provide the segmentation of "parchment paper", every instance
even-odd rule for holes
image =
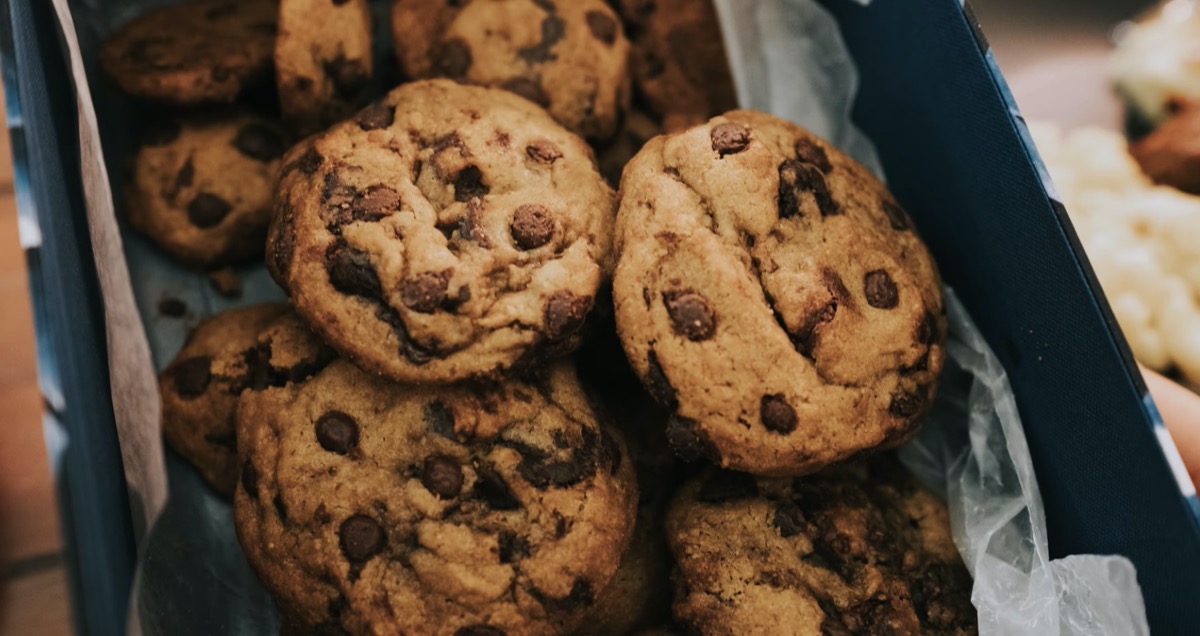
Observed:
[[[96,71],[98,44],[118,24],[162,0],[107,3],[91,0],[54,0],[69,50],[79,98],[83,175],[95,252],[106,304],[114,406],[131,491],[142,504],[137,523],[144,528],[161,511],[169,473],[171,500],[145,540],[132,602],[130,632],[154,635],[276,634],[279,626],[273,606],[242,558],[232,528],[230,510],[184,461],[170,453],[164,465],[157,425],[159,405],[153,376],[180,347],[186,331],[203,317],[230,306],[283,298],[261,266],[243,269],[244,295],[236,302],[215,294],[202,275],[179,268],[140,236],[118,232],[112,196],[122,172],[105,168],[124,164],[138,114]],[[953,295],[947,292],[951,331],[947,369],[929,422],[920,436],[901,453],[906,463],[949,502],[957,545],[976,579],[973,595],[984,634],[1143,634],[1149,631],[1133,566],[1124,558],[1079,556],[1049,561],[1043,511],[1015,402],[1003,370]],[[716,0],[742,104],[792,119],[828,138],[881,175],[880,166],[870,143],[848,120],[858,78],[832,17],[811,0]],[[390,58],[384,2],[377,2],[377,38],[382,63]],[[182,299],[190,309],[183,319],[161,316],[156,308],[163,297]]]

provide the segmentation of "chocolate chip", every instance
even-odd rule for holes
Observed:
[[[824,149],[809,139],[801,138],[795,143],[794,148],[797,160],[803,163],[811,164],[815,166],[823,173],[827,173],[833,168]]]
[[[450,439],[455,439],[454,429],[455,419],[453,411],[438,399],[427,404],[423,410],[423,418],[429,430],[443,437]]]
[[[554,222],[546,208],[540,205],[532,204],[518,206],[515,212],[510,228],[514,242],[521,250],[531,250],[546,244],[551,240],[554,230]]]
[[[557,340],[572,334],[581,328],[593,303],[593,298],[589,296],[578,296],[566,290],[560,290],[551,295],[545,306],[544,313],[544,325],[545,335],[552,340]]]
[[[282,493],[276,492],[272,500],[272,503],[281,522],[286,525],[288,522],[288,508],[282,497]]]
[[[465,202],[477,197],[483,197],[489,193],[490,187],[484,182],[482,173],[476,165],[470,165],[463,168],[456,177],[454,182],[455,194],[455,200],[459,202]]]
[[[393,124],[395,111],[393,106],[383,103],[375,103],[362,110],[358,115],[356,120],[361,130],[368,131],[387,128]]]
[[[690,290],[677,292],[668,292],[663,295],[664,302],[675,332],[686,337],[692,341],[702,341],[711,338],[715,332],[717,324],[717,318],[707,300],[698,292]]]
[[[351,100],[357,97],[366,87],[370,80],[370,75],[362,60],[346,60],[344,56],[340,54],[325,65],[326,74],[332,78],[336,94],[344,100]]]
[[[713,457],[715,453],[697,431],[698,424],[693,420],[675,415],[672,415],[668,420],[665,432],[668,444],[674,454],[683,461],[690,462]]]
[[[758,487],[756,479],[752,476],[744,473],[723,469],[715,469],[703,482],[699,490],[698,497],[699,501],[706,503],[715,504],[758,496]]]
[[[467,202],[465,213],[459,222],[459,231],[462,239],[474,242],[483,247],[490,247],[491,243],[483,223],[484,204],[482,199],[474,198]]]
[[[193,398],[197,397],[205,392],[212,378],[211,369],[211,358],[207,356],[199,356],[180,361],[172,366],[169,372],[174,384],[176,392],[183,398]]]
[[[562,153],[556,145],[548,141],[536,141],[527,146],[526,153],[528,157],[538,163],[548,165],[552,164],[558,159],[562,157]]]
[[[823,175],[816,166],[790,159],[783,162],[779,168],[779,187],[777,203],[780,218],[785,219],[802,214],[802,207],[805,200],[804,194],[811,194],[817,206],[817,210],[822,217],[840,214],[839,206],[833,200]]]
[[[512,532],[507,530],[502,530],[498,536],[498,556],[501,563],[512,563],[516,557],[527,555],[529,548],[528,541],[523,537],[519,536]]]
[[[901,418],[909,418],[915,416],[921,411],[924,401],[922,397],[911,393],[903,391],[892,396],[888,409],[893,416]]]
[[[550,50],[563,38],[565,31],[565,22],[556,15],[550,15],[543,19],[541,26],[541,40],[535,46],[519,48],[517,55],[530,62],[545,62],[556,58]]]
[[[401,196],[396,190],[381,184],[369,186],[364,192],[356,196],[350,205],[353,219],[359,221],[377,221],[395,212],[399,211],[401,203]]]
[[[286,145],[282,135],[272,128],[259,124],[250,124],[240,128],[232,144],[242,155],[263,162],[269,162],[278,158],[286,151]]]
[[[232,208],[231,204],[222,198],[214,194],[206,192],[201,192],[187,205],[187,215],[192,224],[200,228],[209,228],[217,225],[222,221]]]
[[[777,508],[773,520],[773,524],[777,529],[782,537],[786,538],[798,535],[805,529],[805,518],[803,513],[798,506],[790,502],[782,502]]]
[[[769,430],[779,433],[785,434],[793,432],[797,425],[797,416],[792,406],[779,394],[771,394],[762,396],[760,407],[760,414],[763,425]]]
[[[356,514],[346,519],[341,525],[339,531],[339,541],[341,550],[347,559],[353,563],[363,563],[382,552],[387,543],[386,533],[380,523],[373,518],[363,514]]]
[[[617,22],[605,12],[597,10],[591,10],[586,15],[586,22],[593,36],[605,43],[611,45],[615,43],[618,31]]]
[[[327,451],[342,455],[346,455],[357,449],[359,440],[359,429],[357,423],[353,417],[343,412],[334,410],[324,414],[315,422],[315,431],[318,442]]]
[[[461,491],[463,480],[463,474],[458,462],[447,456],[433,456],[426,459],[424,463],[421,480],[426,489],[440,498],[447,499],[457,497]]]
[[[153,116],[146,123],[140,131],[140,141],[143,146],[157,147],[164,146],[178,139],[182,132],[182,127],[177,121],[164,117]]]
[[[505,636],[505,632],[501,629],[485,625],[474,625],[458,629],[453,636]]]
[[[517,77],[508,80],[501,85],[501,88],[520,96],[544,108],[550,107],[550,98],[539,82],[528,78],[521,77]]]
[[[645,380],[646,388],[653,398],[661,404],[673,410],[678,406],[677,395],[676,391],[670,382],[660,364],[655,351],[650,349],[647,361],[648,367]]]
[[[401,299],[405,306],[419,313],[433,313],[445,301],[447,288],[452,270],[445,270],[441,272],[423,272],[414,276],[403,283],[401,290]]]
[[[158,304],[158,310],[161,315],[174,318],[183,317],[187,312],[187,306],[183,301],[173,297],[162,297]]]
[[[722,158],[728,155],[743,152],[749,145],[751,140],[749,130],[743,125],[732,122],[724,122],[713,127],[710,134],[713,150],[717,152]]]
[[[926,310],[923,314],[920,322],[917,327],[916,338],[919,343],[925,345],[932,345],[935,341],[937,337],[937,329],[936,322],[931,312]]]
[[[194,181],[195,171],[192,157],[189,157],[177,174],[173,186],[173,193],[177,194],[181,190],[192,185]]]
[[[884,269],[869,271],[864,277],[864,293],[870,306],[881,309],[890,309],[898,306],[898,291],[890,275]]]
[[[481,464],[476,467],[476,480],[474,490],[475,496],[482,500],[493,510],[510,511],[519,509],[521,505],[514,495],[502,476],[492,466]]]
[[[259,475],[253,464],[248,461],[243,464],[241,475],[241,483],[244,491],[253,498],[258,495],[258,489]]]
[[[370,299],[378,299],[382,297],[382,287],[377,274],[366,253],[352,247],[341,240],[332,244],[326,254],[326,268],[331,285],[339,292],[359,296]]]
[[[472,63],[472,57],[471,50],[465,41],[456,38],[447,41],[442,44],[438,58],[438,67],[443,75],[452,79],[464,79]]]
[[[894,230],[903,231],[911,229],[911,222],[907,214],[899,204],[887,197],[881,201],[881,207],[883,211],[888,218],[890,225]]]
[[[315,173],[323,162],[323,158],[314,146],[310,145],[302,155],[287,167],[284,171],[285,173],[298,168],[303,174],[310,175]]]
[[[503,444],[517,450],[522,457],[517,469],[522,478],[540,490],[573,486],[596,472],[600,449],[598,433],[591,429],[584,429],[581,442],[566,457],[553,455],[537,447],[514,440],[504,440]]]

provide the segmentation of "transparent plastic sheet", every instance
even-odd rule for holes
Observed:
[[[1121,557],[1076,556],[1049,561],[1044,514],[1013,395],[1000,365],[951,292],[946,292],[951,326],[947,368],[929,421],[920,436],[904,449],[901,457],[929,485],[949,499],[956,541],[976,580],[973,596],[984,634],[1144,634],[1149,632],[1133,565]],[[151,636],[278,634],[279,619],[271,602],[243,558],[233,530],[230,506],[213,492],[188,464],[168,450],[163,488],[169,485],[168,504],[145,538],[130,613],[130,632]],[[870,142],[849,121],[858,78],[833,18],[812,0],[716,0],[742,104],[795,120],[825,137],[880,174],[880,166]],[[163,368],[181,345],[187,330],[202,318],[225,308],[282,298],[261,265],[240,270],[245,290],[237,302],[218,296],[203,276],[178,267],[147,241],[123,228],[124,260],[96,264],[100,268],[127,267],[145,333],[110,334],[110,338],[147,339],[155,368]],[[98,119],[82,116],[92,103],[80,99],[82,135],[101,134],[107,166],[111,191],[120,193],[121,167],[130,150],[138,115],[96,70],[99,43],[116,25],[150,7],[173,0],[54,0],[69,5],[77,30],[64,27],[67,40],[77,37],[88,82],[77,76],[76,86],[90,86]],[[379,61],[386,68],[390,55],[386,0],[374,0]],[[145,413],[115,413],[123,437],[144,440],[158,431],[121,428],[146,424]],[[163,296],[184,299],[191,311],[183,320],[164,318],[156,309]],[[147,394],[142,404],[157,405],[157,395]],[[137,398],[122,403],[137,406]]]

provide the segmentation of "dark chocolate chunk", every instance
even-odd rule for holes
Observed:
[[[593,36],[605,43],[611,45],[615,43],[618,32],[618,24],[608,13],[598,10],[591,10],[586,15],[586,22]]]
[[[790,502],[782,502],[777,508],[773,518],[773,524],[783,538],[795,536],[801,533],[805,527],[805,518],[803,513],[799,507]]]
[[[353,200],[350,205],[353,220],[360,221],[377,221],[395,212],[399,211],[401,203],[400,194],[395,190],[380,183],[369,187],[363,192],[358,194]]]
[[[802,206],[805,200],[804,194],[811,194],[821,217],[840,214],[839,206],[833,200],[824,176],[816,166],[790,159],[783,162],[779,168],[779,189],[777,201],[779,216],[784,219],[802,214]]]
[[[334,410],[324,414],[315,422],[315,432],[318,442],[325,450],[342,455],[347,455],[357,448],[359,440],[359,431],[357,423],[353,417],[343,412]]]
[[[286,149],[286,144],[281,134],[271,128],[261,124],[248,124],[239,130],[233,142],[233,146],[242,154],[250,158],[263,162],[270,162],[282,156]]]
[[[558,340],[574,333],[582,327],[589,311],[592,309],[593,300],[592,296],[578,296],[566,290],[560,290],[551,295],[544,308],[544,323],[545,335],[552,340]]]
[[[556,58],[550,50],[565,36],[565,22],[556,15],[549,15],[541,22],[541,41],[534,46],[518,49],[517,55],[529,62],[545,62]]]
[[[708,443],[699,433],[696,429],[698,423],[693,420],[676,415],[672,415],[668,420],[665,433],[668,444],[674,454],[680,459],[687,462],[713,458],[715,453]]]
[[[717,324],[717,318],[706,298],[699,293],[692,290],[674,292],[668,292],[663,295],[664,302],[674,330],[678,334],[682,335],[693,341],[702,341],[711,338],[715,332]]]
[[[201,192],[187,205],[187,215],[192,224],[200,228],[210,228],[219,224],[232,209],[231,204],[222,198],[214,194],[206,192]]]
[[[284,169],[285,173],[298,169],[304,174],[311,175],[317,171],[323,162],[323,157],[311,143],[303,154]]]
[[[823,173],[828,173],[832,168],[831,164],[825,151],[822,147],[807,139],[802,138],[795,143],[794,148],[797,160],[803,163],[811,164],[815,166]]]
[[[715,504],[758,496],[757,480],[752,476],[744,473],[723,469],[715,469],[703,481],[698,493],[698,498],[701,502]]]
[[[423,466],[421,481],[425,488],[440,498],[447,499],[457,497],[461,491],[463,480],[463,474],[459,463],[452,458],[445,456],[433,456],[426,459]]]
[[[900,205],[889,198],[886,198],[881,201],[881,207],[883,211],[888,218],[890,226],[895,230],[900,231],[910,230],[912,226],[911,221],[905,211]]]
[[[728,155],[742,152],[750,145],[750,131],[743,125],[732,122],[724,122],[713,127],[710,134],[713,150],[717,152],[722,158]]]
[[[387,128],[393,124],[395,111],[394,107],[384,103],[375,103],[362,110],[358,115],[356,120],[359,126],[363,131],[367,131]]]
[[[446,293],[452,270],[446,270],[441,272],[422,272],[410,278],[404,282],[401,288],[401,299],[405,306],[419,313],[432,313],[440,307],[446,298]]]
[[[510,228],[514,242],[521,250],[531,250],[546,244],[550,241],[553,235],[555,224],[548,211],[544,206],[533,204],[528,204],[517,207]]]
[[[181,361],[173,365],[168,373],[173,381],[177,394],[184,398],[195,398],[204,393],[212,380],[211,367],[212,359],[208,356],[200,356]]]
[[[501,563],[512,563],[515,558],[528,555],[529,546],[528,542],[525,538],[507,530],[502,530],[498,536],[498,556]]]
[[[476,480],[474,488],[474,495],[482,500],[493,510],[508,511],[520,509],[521,505],[514,495],[502,476],[491,466],[486,464],[478,464],[476,468]]]
[[[869,271],[864,277],[864,293],[870,306],[881,309],[890,309],[896,307],[898,303],[898,291],[895,284],[889,274],[884,269]]]
[[[932,345],[937,338],[937,325],[932,313],[926,310],[923,315],[916,332],[916,339],[921,344],[928,345]]]
[[[914,416],[921,411],[924,400],[921,396],[911,393],[903,391],[892,396],[888,409],[893,416],[904,418],[908,418]]]
[[[459,202],[465,202],[477,197],[483,197],[489,193],[490,187],[484,182],[482,173],[476,165],[470,165],[465,167],[459,172],[454,181],[455,193],[455,200]]]
[[[423,418],[429,430],[443,437],[450,439],[455,439],[454,428],[455,418],[452,410],[439,400],[435,400],[427,404],[423,410]]]
[[[378,521],[371,517],[363,514],[356,514],[346,519],[341,525],[339,531],[339,539],[340,547],[345,557],[352,563],[364,563],[383,551],[387,543],[387,537],[383,528]]]
[[[677,393],[675,389],[670,383],[660,363],[654,350],[649,350],[647,363],[648,367],[645,382],[648,392],[661,404],[673,410],[678,406]]]
[[[177,174],[173,185],[172,196],[176,195],[181,190],[192,185],[194,181],[195,173],[194,164],[191,156],[188,158]]]
[[[779,394],[771,394],[762,396],[760,407],[761,421],[766,428],[775,432],[785,434],[793,432],[797,425],[797,416],[792,406]]]
[[[366,253],[352,247],[341,240],[332,244],[326,254],[326,269],[332,286],[339,292],[376,300],[382,297],[382,287],[377,274]]]

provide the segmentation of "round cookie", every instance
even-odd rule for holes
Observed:
[[[272,0],[190,0],[184,3],[156,8],[120,27],[102,45],[100,56],[101,67],[126,93],[138,97],[181,105],[209,102],[232,102],[245,87],[269,75],[277,25],[277,3]]]
[[[598,173],[587,145],[529,102],[504,91],[458,85],[443,79],[406,84],[355,117],[293,149],[284,161],[266,260],[277,281],[288,291],[296,307],[325,339],[365,369],[406,382],[443,382],[495,373],[574,350],[597,291],[611,269],[611,234],[615,196]]]
[[[223,495],[232,496],[239,470],[236,453],[235,414],[238,397],[242,392],[304,379],[333,359],[333,353],[315,338],[283,304],[270,303],[225,311],[210,318],[195,328],[184,347],[159,377],[163,435],[167,442],[198,469],[204,478]],[[280,330],[288,335],[285,339],[279,336]]]
[[[367,0],[279,0],[279,31],[274,50],[275,71],[283,120],[298,134],[307,135],[348,117],[363,103],[372,74],[372,46],[370,9]]]
[[[637,88],[651,109],[663,118],[663,128],[668,132],[676,132],[705,122],[710,118],[737,107],[737,96],[725,51],[722,33],[712,0],[620,0],[619,9],[629,28],[632,45],[632,74]]]
[[[883,454],[864,461],[840,465],[813,476],[793,479],[759,478],[717,469],[683,487],[668,512],[667,537],[677,562],[675,621],[695,633],[718,635],[779,633],[782,625],[791,634],[927,634],[963,636],[978,633],[976,612],[971,603],[972,582],[953,543],[947,509],[892,457]]]
[[[502,88],[521,95],[546,108],[555,119],[574,132],[595,140],[607,139],[616,132],[620,116],[630,103],[630,84],[627,71],[629,46],[618,17],[603,0],[395,0],[393,8],[393,34],[401,66],[411,78],[445,77],[465,83]]]
[[[283,132],[272,122],[242,111],[224,111],[155,121],[143,133],[142,146],[135,152],[125,193],[129,223],[187,265],[211,269],[252,260],[262,254],[271,213],[272,190],[282,156],[287,147]]]
[[[483,385],[431,386],[403,385],[376,378],[341,359],[306,383],[244,395],[238,410],[239,451],[244,464],[235,499],[235,523],[243,550],[293,628],[319,633],[439,634],[448,636],[561,634],[573,629],[613,575],[630,538],[637,495],[633,469],[618,438],[597,423],[568,364],[557,364],[530,382],[511,380]]]
[[[865,168],[802,128],[766,114],[739,110],[683,133],[653,138],[625,169],[616,237],[619,257],[613,289],[617,325],[628,358],[652,395],[676,412],[668,425],[668,439],[684,458],[705,457],[725,467],[768,475],[802,475],[866,450],[896,446],[911,437],[932,398],[943,361],[945,325],[939,279],[933,260],[895,199]]]

